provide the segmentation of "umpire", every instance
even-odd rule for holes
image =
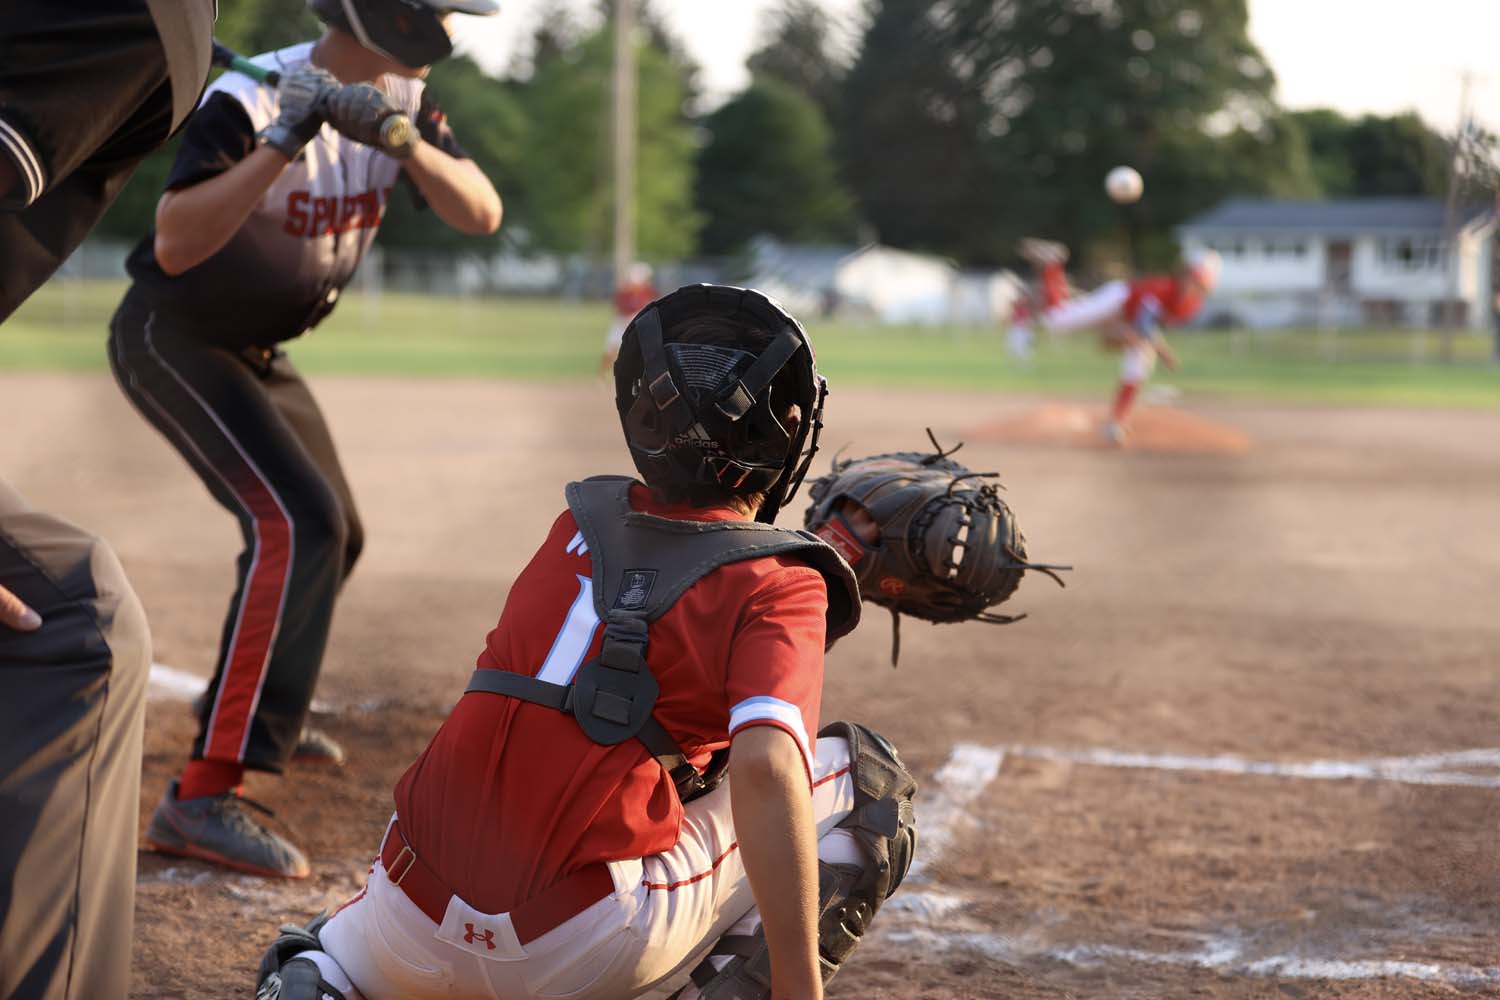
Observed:
[[[252,61],[281,75],[275,89],[232,71],[215,80],[188,127],[156,213],[157,228],[136,247],[127,264],[134,281],[112,321],[109,354],[116,379],[128,398],[199,476],[214,499],[237,519],[245,545],[191,759],[158,804],[145,835],[149,848],[260,875],[301,878],[311,870],[302,850],[252,816],[238,790],[247,769],[281,773],[297,749],[327,642],[336,597],[364,545],[361,524],[328,427],[306,383],[278,345],[304,333],[328,315],[371,244],[398,182],[453,228],[475,235],[495,232],[502,208],[494,188],[457,142],[422,84],[428,64],[450,53],[450,13],[494,14],[494,0],[310,0],[327,27],[320,39],[261,55]],[[383,144],[380,123],[399,112],[417,122],[402,145]],[[342,752],[325,740],[308,749],[336,762]]]
[[[132,932],[143,712],[150,653],[145,615],[108,545],[67,522],[31,508],[12,488],[0,481],[0,742],[0,996],[12,1000],[113,1000],[127,993]],[[0,319],[4,320],[64,261],[96,223],[142,158],[168,138],[191,113],[208,73],[214,0],[16,0],[0,5]]]

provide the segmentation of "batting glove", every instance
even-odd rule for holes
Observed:
[[[277,89],[279,112],[277,118],[259,133],[259,141],[276,149],[290,160],[294,160],[303,148],[318,132],[324,121],[323,107],[329,95],[339,88],[339,81],[327,71],[309,63],[283,74]]]
[[[377,148],[398,159],[408,159],[414,151],[416,137],[409,118],[386,94],[370,84],[358,83],[342,86],[328,96],[324,110],[327,122],[345,136],[359,143]]]

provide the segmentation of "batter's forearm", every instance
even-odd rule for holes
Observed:
[[[503,209],[500,197],[490,181],[472,160],[456,158],[430,143],[419,141],[403,167],[433,211],[449,226],[469,235],[489,235],[495,233],[501,224]]]
[[[197,265],[223,248],[246,221],[272,184],[290,162],[284,154],[269,146],[262,145],[225,172],[188,187],[166,192],[158,203],[156,219],[155,253],[158,265],[169,275],[177,275]]]
[[[818,1000],[822,995],[822,980],[817,955],[817,923],[818,869],[815,819],[800,751],[791,737],[775,727],[755,727],[736,734],[730,765],[731,806],[741,855],[760,914],[771,959],[773,1000]]]

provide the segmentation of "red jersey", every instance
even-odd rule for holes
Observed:
[[[1185,282],[1171,275],[1154,275],[1134,280],[1130,285],[1130,294],[1123,309],[1124,318],[1132,325],[1138,325],[1143,311],[1149,310],[1157,325],[1181,325],[1192,319],[1202,306],[1202,296]]]
[[[648,282],[622,284],[616,291],[614,297],[614,304],[617,315],[628,320],[634,318],[637,314],[658,297],[656,289]]]
[[[639,858],[666,851],[677,843],[683,811],[671,779],[637,739],[608,748],[590,741],[573,717],[549,708],[485,693],[465,693],[423,754],[399,781],[394,793],[402,830],[418,856],[468,903],[483,912],[505,913],[578,868],[594,862]],[[662,690],[654,713],[699,769],[741,729],[762,724],[781,728],[797,739],[810,775],[822,684],[827,602],[826,582],[816,568],[791,558],[770,557],[728,564],[701,578],[650,627],[647,661]],[[510,670],[565,685],[584,661],[598,654],[603,631],[594,606],[590,556],[571,512],[565,511],[512,587],[500,618],[477,661],[480,668]],[[629,494],[634,509],[674,519],[708,521],[744,519],[731,510],[664,507],[639,483]]]

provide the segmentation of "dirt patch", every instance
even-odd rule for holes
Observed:
[[[1125,448],[1134,451],[1241,455],[1251,448],[1251,438],[1239,429],[1178,408],[1154,406],[1140,407],[1131,416],[1124,441],[1118,444],[1106,439],[1104,432],[1109,416],[1105,407],[1059,402],[1047,402],[973,429],[965,433],[966,439],[1001,444],[1021,444],[1096,449]]]
[[[860,719],[892,737],[931,794],[956,743],[1223,755],[1294,761],[1382,757],[1495,746],[1500,727],[1493,583],[1500,575],[1493,497],[1500,494],[1500,441],[1493,414],[1193,405],[1194,418],[1254,440],[1254,448],[1157,453],[1141,442],[1159,409],[1142,409],[1133,461],[990,429],[1036,423],[1036,414],[1103,411],[986,396],[840,389],[831,400],[826,442],[851,454],[924,447],[927,425],[945,442],[969,438],[962,459],[1001,472],[1036,558],[1077,564],[1066,590],[1029,578],[1008,607],[1031,617],[1011,627],[904,625],[902,667],[890,669],[888,617],[877,613],[829,654],[823,716]],[[1485,993],[1486,987],[1420,979],[1413,968],[1481,969],[1493,963],[1500,867],[1496,790],[1106,769],[1015,756],[957,813],[945,848],[909,890],[956,903],[887,912],[830,993],[846,1000],[1119,998],[1422,998]],[[563,506],[562,483],[585,474],[629,471],[609,394],[592,386],[516,386],[501,383],[323,379],[316,385],[362,504],[370,544],[341,600],[318,694],[335,712],[318,720],[350,750],[345,769],[253,778],[247,792],[274,807],[314,862],[310,881],[275,884],[146,854],[141,857],[133,997],[191,999],[248,996],[258,955],[283,919],[305,919],[357,890],[392,806],[390,790],[459,693],[517,571]],[[0,395],[47,433],[0,436],[0,470],[36,503],[90,527],[113,543],[150,612],[159,660],[206,678],[233,579],[236,528],[105,378],[0,378]],[[184,702],[158,701],[149,709],[142,821],[187,753],[193,727]],[[1411,962],[1377,978],[1348,979],[1334,962]],[[1227,940],[1245,960],[1222,962]]]

